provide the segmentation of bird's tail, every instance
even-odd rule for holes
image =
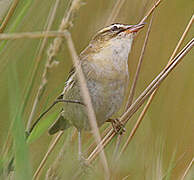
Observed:
[[[62,112],[59,117],[57,119],[49,129],[48,133],[51,135],[55,134],[56,133],[61,130],[64,130],[70,127],[70,125],[66,119],[64,118]]]

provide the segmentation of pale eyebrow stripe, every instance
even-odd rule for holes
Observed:
[[[106,27],[99,32],[100,33],[105,32],[111,30],[112,27],[117,26],[119,28],[124,28],[125,26],[121,24],[113,24],[111,25],[107,27]]]

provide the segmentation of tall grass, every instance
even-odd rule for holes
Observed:
[[[85,170],[85,175],[77,162],[77,133],[71,128],[67,132],[61,133],[51,139],[45,132],[56,117],[56,113],[62,108],[59,104],[42,120],[26,144],[25,130],[28,123],[28,131],[31,124],[38,118],[45,106],[51,104],[63,89],[62,85],[72,64],[71,59],[72,52],[69,53],[65,38],[53,36],[55,40],[46,37],[26,39],[0,40],[0,90],[1,94],[0,99],[1,111],[0,142],[1,151],[0,162],[0,178],[4,179],[9,178],[6,171],[9,161],[14,154],[14,168],[13,179],[53,179],[57,177],[75,179],[79,176],[80,179],[104,179],[104,171],[96,156],[90,160],[92,167]],[[148,102],[146,111],[139,118],[140,110],[134,115],[126,126],[126,132],[118,144],[117,153],[120,153],[120,159],[113,160],[117,138],[108,141],[103,161],[107,161],[112,179],[163,179],[167,180],[174,179],[192,179],[192,168],[194,147],[192,133],[193,101],[190,100],[194,88],[192,79],[193,65],[193,54],[189,53],[184,59],[183,63],[171,74],[158,92],[152,104]],[[154,3],[150,0],[146,1],[118,1],[114,9],[115,1],[87,1],[84,7],[75,6],[72,13],[65,13],[72,1],[60,0],[51,0],[37,1],[28,0],[26,1],[19,1],[8,21],[2,33],[17,33],[29,31],[52,31],[56,32],[68,29],[72,36],[72,42],[78,52],[86,46],[91,36],[107,22],[114,22],[137,23],[140,19],[138,12],[148,11]],[[137,99],[138,95],[164,66],[172,53],[193,12],[191,1],[185,2],[178,0],[175,2],[163,1],[156,11],[150,33],[149,40],[144,53],[144,58],[133,98]],[[141,33],[137,38],[129,58],[129,70],[134,78],[137,61],[144,39],[145,33]],[[83,138],[85,151],[89,148],[87,156],[94,148],[96,143],[89,133],[85,133]],[[181,48],[183,43],[189,41],[193,36],[193,22],[191,18],[190,27],[177,50]],[[51,68],[46,68],[53,62],[58,62]],[[107,124],[100,129],[100,133],[107,128]],[[41,86],[45,79],[47,85]],[[138,118],[139,125],[135,126]],[[39,96],[38,93],[40,88],[42,88]],[[129,142],[126,138],[129,133]],[[172,15],[172,7],[175,7]]]
[[[13,148],[15,163],[15,179],[30,179],[31,175],[31,170],[28,151],[28,147],[27,147],[25,134],[24,125],[21,112],[20,105],[22,101],[21,93],[19,85],[18,72],[17,74],[15,63],[11,63],[10,68],[8,70],[8,77],[7,82],[8,80],[8,84],[9,100],[8,98],[10,109],[9,113],[10,117],[10,122],[13,123],[11,130],[13,139]]]

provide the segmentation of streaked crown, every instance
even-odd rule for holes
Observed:
[[[120,37],[118,38],[127,37],[125,36],[131,33],[137,32],[140,29],[144,27],[144,24],[132,25],[123,24],[115,23],[116,24],[111,24],[111,25],[106,27],[101,30],[94,36],[93,40],[102,41],[102,40],[106,40],[106,41],[115,37]]]

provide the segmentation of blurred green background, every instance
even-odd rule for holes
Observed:
[[[158,179],[164,176],[171,166],[172,170],[168,179],[180,179],[186,168],[194,155],[194,49],[184,58],[182,63],[172,72],[161,86],[150,108],[136,134],[134,138],[121,158],[115,171],[115,179],[121,179],[128,176],[128,179]],[[40,47],[40,39],[17,39],[19,40],[0,41],[0,113],[1,117],[0,122],[0,149],[2,149],[5,143],[9,128],[13,120],[14,110],[21,106],[27,88],[35,65],[35,58]],[[194,0],[164,0],[155,11],[150,35],[135,96],[137,97],[153,79],[165,66],[193,13]],[[87,45],[94,34],[104,26],[111,12],[116,1],[112,0],[107,1],[101,0],[92,1],[86,0],[84,5],[76,12],[74,22],[71,31],[77,52],[80,53]],[[46,23],[49,13],[55,2],[54,0],[29,1],[20,1],[13,16],[9,22],[5,32],[27,32],[42,31]],[[56,66],[49,70],[48,83],[42,98],[38,106],[34,120],[35,120],[45,107],[52,103],[56,96],[62,91],[64,83],[72,64],[69,52],[64,41],[60,51],[55,58],[60,63]],[[133,24],[138,23],[141,19],[152,6],[154,1],[148,0],[126,0],[118,16],[114,22]],[[28,101],[21,116],[24,128],[25,127],[30,114],[35,96],[40,85],[48,48],[53,39],[50,38],[44,51],[34,84]],[[34,172],[48,148],[51,138],[45,133],[41,138],[31,144],[29,148],[30,165],[33,173]],[[148,25],[146,26],[136,39],[129,57],[130,85],[132,81]],[[72,158],[76,159],[77,147],[77,142],[72,142],[67,149],[64,165],[66,169],[64,177],[70,177],[73,173],[70,165],[73,163]],[[61,0],[51,30],[57,30],[64,15],[68,2],[67,0]],[[140,112],[138,111],[127,126],[127,130],[122,142],[124,142]],[[116,140],[105,149],[110,163]],[[46,165],[46,169],[56,156],[63,141],[61,141],[52,155]],[[194,31],[194,26],[192,26],[183,44],[184,45],[193,37]],[[102,178],[102,168],[96,169],[94,173],[97,179]],[[194,179],[194,168],[192,168],[187,177],[188,180]],[[65,133],[66,138],[71,130]],[[9,78],[14,70],[13,78]],[[10,133],[14,136],[18,133]],[[21,19],[18,18],[22,12]],[[44,179],[45,169],[42,177]],[[96,163],[96,168],[100,164]],[[85,140],[89,137],[86,135]],[[90,178],[86,176],[85,179]]]

